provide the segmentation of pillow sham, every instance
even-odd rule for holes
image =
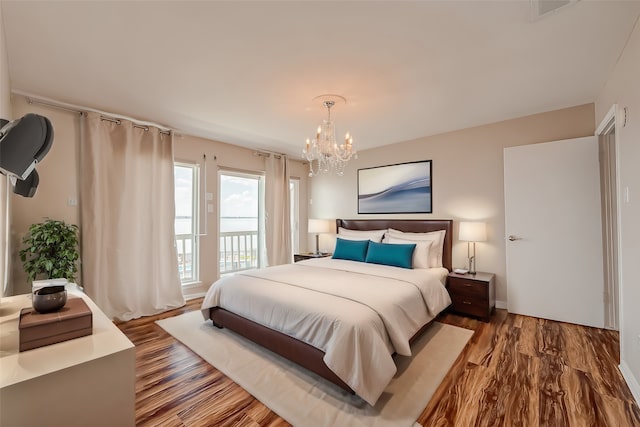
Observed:
[[[365,262],[369,244],[372,243],[368,240],[348,240],[337,237],[336,244],[332,258],[335,259],[341,259]]]
[[[392,236],[390,236],[386,239],[388,244],[409,244],[413,243],[416,245],[415,249],[413,253],[413,268],[417,269],[421,269],[430,268],[429,262],[430,260],[430,252],[432,247],[433,241],[429,240],[421,241],[413,241]]]
[[[429,267],[443,267],[442,261],[444,246],[444,241],[446,230],[440,230],[432,232],[420,233],[404,232],[390,228],[387,232],[387,238],[394,237],[400,238],[413,241],[423,241],[430,240],[434,242],[431,247],[430,254]]]
[[[340,226],[338,230],[338,235],[353,236],[364,237],[365,235],[367,239],[376,242],[381,242],[384,235],[387,230],[386,229],[378,230],[356,230],[346,229]]]
[[[410,269],[413,268],[412,265],[413,254],[416,246],[416,244],[388,244],[382,243],[370,242],[366,256],[365,262],[392,266]]]
[[[359,241],[371,241],[368,236],[361,236],[343,235],[337,235],[337,238],[344,239],[342,240]]]

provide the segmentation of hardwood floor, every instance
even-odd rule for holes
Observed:
[[[618,370],[619,348],[617,332],[584,327],[523,316],[508,314],[503,310],[498,310],[489,324],[449,313],[440,316],[439,321],[474,330],[475,334],[442,383],[418,420],[422,426],[580,426],[640,426],[640,411]],[[183,308],[151,317],[120,323],[119,327],[136,346],[136,422],[138,426],[235,426],[239,427],[288,426],[286,422],[155,324],[156,320],[199,309],[201,299],[191,301]]]

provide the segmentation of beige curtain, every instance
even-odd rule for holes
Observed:
[[[157,313],[184,304],[178,272],[174,230],[173,140],[171,135],[162,134],[158,128],[137,126],[130,121],[106,119],[97,114],[89,113],[81,119],[81,206],[83,286],[88,294],[109,317],[121,320],[127,320]]]
[[[272,154],[265,158],[265,231],[267,262],[269,266],[292,263],[291,238],[290,211],[289,168],[287,156]]]

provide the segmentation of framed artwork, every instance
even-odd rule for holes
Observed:
[[[411,213],[432,213],[432,160],[420,161],[368,168],[358,169],[358,214],[388,214]]]

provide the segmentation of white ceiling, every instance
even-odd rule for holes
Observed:
[[[325,114],[322,105],[311,100],[320,94],[335,93],[347,97],[347,104],[335,107],[333,115],[338,133],[352,132],[358,150],[594,101],[610,74],[640,13],[640,1],[594,1],[584,0],[541,19],[531,21],[528,1],[503,1],[271,2],[100,1],[72,2],[2,1],[1,5],[5,28],[11,84],[13,90],[167,125],[182,132],[226,142],[298,155],[307,136],[311,136]]]

